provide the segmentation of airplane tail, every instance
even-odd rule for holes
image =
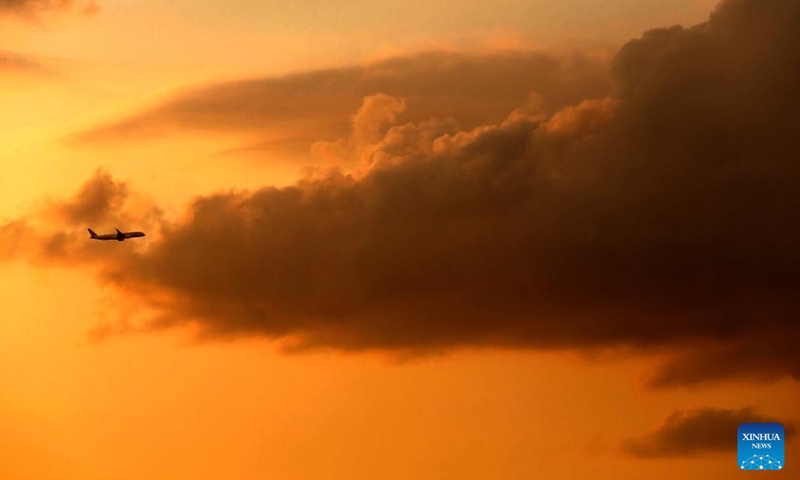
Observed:
[[[89,235],[90,233],[91,238],[97,238],[97,234],[91,229],[88,229]]]

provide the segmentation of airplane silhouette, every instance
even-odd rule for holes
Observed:
[[[115,229],[117,234],[105,234],[99,235],[95,233],[92,229],[87,229],[90,235],[90,239],[101,240],[112,240],[123,241],[128,238],[143,237],[146,235],[142,232],[122,232],[118,229]]]

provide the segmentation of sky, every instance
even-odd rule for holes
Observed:
[[[0,0],[0,479],[109,479],[491,479],[616,480],[647,478],[735,479],[750,475],[737,469],[736,430],[742,422],[781,422],[787,429],[787,468],[775,475],[790,479],[800,448],[795,440],[800,373],[798,314],[800,167],[797,163],[800,1],[792,0],[527,0],[422,2],[199,0]],[[87,227],[101,233],[141,230],[148,236],[121,242],[90,241]]]

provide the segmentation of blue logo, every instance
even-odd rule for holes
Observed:
[[[780,470],[784,468],[784,459],[785,431],[783,425],[776,423],[746,423],[740,425],[738,429],[738,460],[739,468],[743,470]]]

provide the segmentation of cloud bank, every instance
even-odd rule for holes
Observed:
[[[129,252],[103,265],[103,279],[161,312],[151,327],[193,324],[212,337],[255,335],[282,340],[289,348],[414,351],[483,346],[542,349],[576,349],[627,346],[645,350],[655,346],[672,348],[677,355],[653,375],[652,386],[662,387],[738,378],[767,381],[800,374],[798,339],[800,245],[800,165],[797,160],[800,66],[795,57],[800,45],[800,3],[788,0],[729,0],[720,4],[705,24],[653,30],[623,46],[613,62],[615,94],[582,100],[548,109],[547,95],[533,95],[504,117],[467,128],[442,114],[400,124],[404,111],[430,112],[424,98],[436,98],[425,83],[407,85],[416,95],[368,94],[349,123],[350,134],[315,144],[316,151],[353,168],[316,172],[291,187],[228,192],[195,198],[182,221],[162,225],[163,237],[151,239],[147,250]],[[230,118],[232,129],[253,129],[266,118],[257,99],[251,114],[233,115],[246,92],[264,92],[263,82],[246,82],[204,89],[88,136],[107,136],[191,123],[200,128],[217,128]],[[323,101],[339,102],[327,90],[329,73],[273,81],[266,90],[284,82],[279,98],[303,84],[277,119],[308,121]],[[62,213],[77,222],[111,206],[114,195],[86,193],[87,209],[76,197]],[[531,83],[508,70],[511,85]],[[339,71],[342,83],[352,82],[353,71]],[[367,84],[355,82],[354,94],[360,95]],[[306,98],[311,84],[321,93]],[[454,80],[445,74],[442,89]]]
[[[348,134],[348,117],[366,97],[379,92],[404,99],[407,107],[402,115],[405,122],[421,122],[433,117],[453,118],[465,128],[470,129],[489,122],[499,122],[534,91],[542,96],[544,108],[552,112],[587,98],[608,95],[611,85],[607,64],[586,55],[558,56],[537,52],[513,52],[482,55],[450,52],[428,52],[412,56],[392,58],[369,65],[321,70],[273,78],[238,81],[201,87],[178,92],[161,104],[138,114],[78,134],[70,140],[81,146],[114,145],[172,134],[206,132],[247,136],[246,148],[282,153],[307,153],[310,146],[318,140],[332,141]]]

